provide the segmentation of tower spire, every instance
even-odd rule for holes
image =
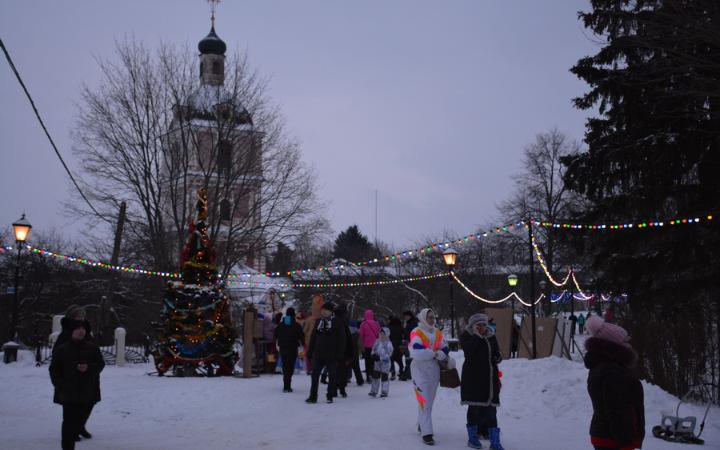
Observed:
[[[214,29],[215,21],[215,13],[216,7],[220,2],[222,0],[207,0],[211,7],[211,25],[212,29]]]

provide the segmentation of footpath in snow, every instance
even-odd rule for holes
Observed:
[[[222,378],[166,378],[146,375],[155,368],[149,364],[121,367],[107,366],[102,375],[102,401],[96,406],[88,426],[94,437],[77,445],[79,450],[314,449],[380,450],[385,449],[425,449],[416,430],[416,407],[411,382],[392,381],[388,399],[368,397],[369,386],[348,386],[348,399],[338,398],[334,404],[305,405],[311,379],[303,373],[293,377],[294,393],[282,394],[282,375],[265,375],[256,379]],[[534,361],[519,359],[502,362],[504,377],[498,416],[505,448],[509,450],[574,450],[591,449],[588,434],[591,406],[586,391],[586,370],[581,363],[555,358],[547,358]],[[19,363],[0,366],[0,447],[9,450],[34,450],[60,448],[61,407],[52,403],[52,392],[47,365],[35,368],[30,352],[23,352]],[[465,418],[466,409],[460,405],[459,391],[440,388],[433,413],[437,449],[466,449]],[[661,411],[673,412],[678,399],[645,382],[647,433],[644,450],[688,450],[695,447],[669,443],[653,438],[650,429],[660,421]],[[706,441],[705,449],[720,449],[720,408],[711,408],[703,437]],[[704,407],[684,405],[680,414],[702,416]],[[461,353],[453,355],[461,363]],[[325,387],[321,384],[321,399]]]

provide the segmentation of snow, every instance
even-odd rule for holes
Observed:
[[[258,448],[273,449],[425,449],[415,429],[416,409],[411,382],[392,381],[388,399],[368,398],[369,386],[348,386],[348,399],[337,399],[335,404],[305,405],[310,379],[304,373],[296,375],[293,381],[295,392],[283,395],[281,375],[265,375],[255,379],[223,378],[163,378],[146,374],[154,369],[149,363],[122,367],[108,366],[102,374],[102,401],[96,406],[87,428],[95,435],[90,442],[81,442],[77,448],[125,450]],[[509,450],[574,450],[590,448],[588,433],[591,409],[585,387],[587,371],[580,363],[556,358],[546,358],[535,361],[519,359],[502,362],[503,386],[498,416],[505,448]],[[20,450],[31,449],[59,448],[61,407],[52,403],[52,390],[46,366],[35,367],[32,352],[20,351],[18,364],[0,364],[0,434],[3,448]],[[459,404],[459,391],[440,388],[433,413],[437,449],[466,449],[465,418],[466,409]],[[654,385],[645,384],[647,433],[644,450],[678,450],[686,447],[652,438],[651,427],[659,423],[662,411],[673,412],[678,400]],[[703,433],[707,449],[720,448],[720,409],[712,407]],[[704,407],[684,404],[680,414],[703,417]],[[321,385],[321,400],[326,387]],[[459,353],[453,355],[461,363]]]

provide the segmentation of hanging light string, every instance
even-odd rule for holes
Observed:
[[[703,221],[709,222],[713,220],[713,215],[709,213],[703,217],[695,216],[697,217],[676,218],[662,221],[654,220],[631,223],[601,224],[585,224],[565,222],[553,222],[532,220],[533,225],[540,226],[546,228],[557,228],[577,230],[617,230],[638,229],[662,227],[667,226],[693,224],[697,224]]]
[[[152,276],[157,276],[167,278],[180,278],[181,274],[177,273],[146,270],[138,267],[134,267],[114,265],[109,264],[87,258],[76,257],[55,252],[25,244],[25,246],[30,252],[62,260],[82,264],[91,267],[123,272],[137,274]]]
[[[568,272],[563,281],[558,281],[553,277],[548,268],[541,251],[536,241],[534,233],[531,236],[531,242],[535,252],[537,258],[539,263],[543,270],[546,276],[551,283],[557,287],[563,287],[569,282],[571,278],[575,279],[574,278],[572,270],[568,270]]]
[[[284,283],[268,282],[238,281],[231,281],[227,284],[251,287],[256,286],[287,288],[343,288],[369,286],[379,286],[435,279],[450,276],[448,272],[420,276],[416,276],[387,280],[380,280],[361,282],[316,283]]]
[[[531,304],[525,301],[515,292],[513,292],[507,296],[501,299],[495,300],[487,299],[479,295],[473,291],[460,280],[454,272],[450,272],[450,274],[457,283],[467,292],[476,299],[489,304],[499,304],[505,302],[514,298],[524,305],[527,306],[531,306]],[[540,302],[544,297],[542,293],[534,303],[536,304]]]

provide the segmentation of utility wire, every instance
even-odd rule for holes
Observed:
[[[7,49],[4,44],[1,38],[0,40],[0,45],[11,69],[15,75],[28,99],[37,118],[50,143],[66,172],[81,196],[96,215],[103,220],[109,222],[103,215],[98,212],[86,196],[75,179],[59,151],[48,131],[38,111],[32,98],[11,58]]]

